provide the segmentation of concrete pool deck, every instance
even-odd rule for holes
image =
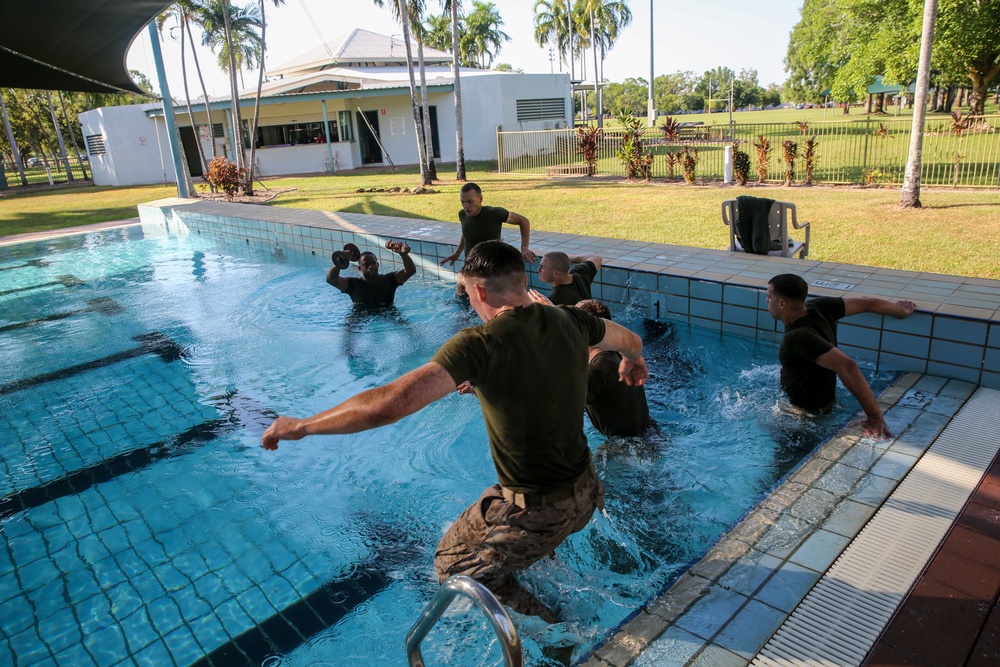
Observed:
[[[641,311],[645,316],[776,342],[782,330],[767,314],[762,292],[772,274],[793,271],[803,274],[815,295],[868,295],[916,300],[919,312],[905,321],[864,314],[841,324],[840,347],[856,358],[905,373],[879,397],[896,438],[881,442],[866,441],[851,426],[821,446],[666,592],[645,605],[582,660],[587,665],[715,665],[780,664],[762,654],[823,582],[883,509],[892,509],[893,494],[920,475],[919,463],[936,458],[935,443],[954,422],[983,423],[1000,382],[1000,282],[830,263],[762,257],[711,250],[535,231],[531,242],[536,251],[599,252],[605,259],[593,296]],[[148,234],[166,230],[215,235],[223,243],[264,245],[277,255],[327,256],[348,241],[376,248],[387,238],[407,239],[418,256],[418,271],[448,279],[453,271],[437,266],[459,239],[458,225],[446,222],[181,200],[164,200],[139,207]],[[935,617],[927,605],[937,602],[950,609],[975,597],[979,614],[964,614],[968,655],[979,642],[984,651],[999,613],[988,617],[1000,585],[1000,563],[987,551],[966,552],[945,542],[939,554],[976,564],[935,573],[933,561],[911,595],[926,598],[911,614],[905,602],[895,620],[913,618],[909,631],[890,625],[883,643],[875,644],[868,664],[918,664],[920,642],[936,627],[948,633],[952,617]],[[973,500],[971,520],[954,511],[935,540],[924,539],[928,559],[948,533],[970,547],[991,547],[1000,531],[999,486],[994,472],[985,475],[985,501]],[[995,456],[996,447],[977,475],[973,466],[962,464],[970,494]],[[861,624],[876,639],[885,623],[865,612]],[[892,605],[891,616],[924,567],[917,568]],[[391,266],[395,256],[380,250],[380,261]],[[896,658],[910,654],[913,662],[877,662]],[[958,415],[967,402],[972,406],[960,420]],[[957,645],[952,632],[944,645]],[[999,427],[990,434],[996,446]],[[941,512],[913,511],[915,516]],[[913,637],[913,622],[921,631]]]

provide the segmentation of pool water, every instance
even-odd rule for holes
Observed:
[[[0,665],[235,665],[405,664],[404,636],[436,590],[433,550],[446,528],[495,478],[477,401],[455,394],[394,425],[352,436],[310,438],[267,453],[259,447],[260,433],[276,414],[310,415],[423,364],[451,334],[479,321],[444,282],[416,276],[398,291],[394,309],[361,313],[324,280],[327,267],[320,258],[290,258],[247,246],[216,244],[198,236],[149,238],[133,228],[0,248]],[[677,576],[858,407],[842,388],[837,412],[812,423],[781,410],[775,346],[622,314],[617,318],[644,336],[651,377],[647,392],[660,433],[646,439],[606,441],[588,425],[587,432],[607,494],[605,510],[556,552],[526,571],[521,579],[567,619],[554,627],[514,614],[530,664],[555,664],[557,646],[577,659]],[[427,664],[502,665],[501,651],[482,616],[462,603],[444,618],[422,645]],[[892,376],[866,373],[877,392]]]

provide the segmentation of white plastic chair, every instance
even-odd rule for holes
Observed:
[[[771,207],[768,218],[771,240],[780,242],[779,249],[769,251],[768,256],[793,257],[798,255],[801,260],[808,256],[810,237],[810,222],[798,223],[795,204],[776,200]],[[722,202],[722,213],[723,223],[729,227],[730,233],[730,251],[737,252],[745,252],[737,236],[738,207],[735,198]],[[805,229],[805,241],[796,241],[788,236],[789,221],[795,230]]]

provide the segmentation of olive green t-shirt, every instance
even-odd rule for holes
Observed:
[[[573,282],[553,287],[549,300],[555,305],[574,305],[583,300],[592,299],[590,286],[597,273],[597,267],[592,261],[588,260],[572,266],[568,274]]]
[[[845,316],[845,304],[841,297],[818,297],[806,302],[807,314],[788,325],[785,329],[779,351],[779,358],[781,365],[780,381],[792,404],[809,411],[825,411],[835,402],[837,374],[817,364],[815,360],[837,345],[837,321]]]
[[[459,219],[461,224],[462,234],[465,241],[465,255],[478,243],[490,240],[501,240],[502,226],[507,220],[510,214],[508,210],[501,207],[483,206],[479,214],[473,217],[468,217],[463,209],[459,213]]]
[[[480,401],[494,463],[500,484],[519,493],[545,494],[572,484],[589,465],[590,453],[583,430],[583,416],[587,392],[588,347],[601,341],[606,333],[604,321],[580,309],[531,305],[504,312],[487,323],[462,330],[443,345],[431,359],[446,369],[457,385],[469,380],[475,387]]]
[[[588,372],[588,385],[586,410],[595,428],[605,436],[640,436],[650,424],[650,417],[644,387],[629,385],[619,379],[619,366],[623,356],[616,351],[600,351],[590,362]]]

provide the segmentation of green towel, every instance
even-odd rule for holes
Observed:
[[[748,196],[738,196],[737,201],[737,211],[736,234],[745,251],[766,256],[771,248],[771,236],[768,220],[770,209],[775,200]]]

